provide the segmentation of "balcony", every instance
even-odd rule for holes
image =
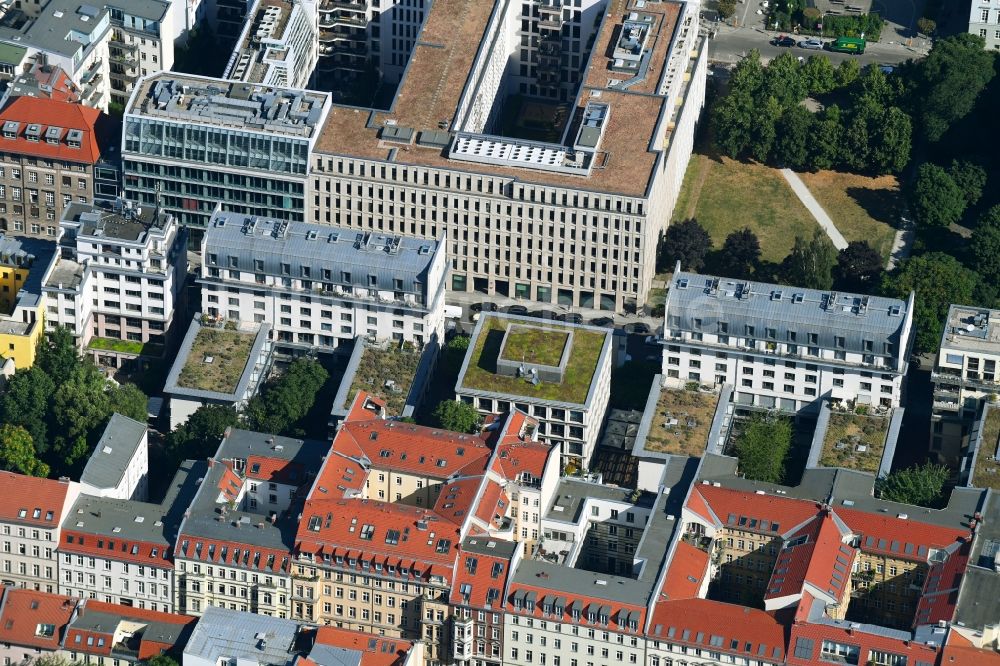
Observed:
[[[334,9],[345,9],[353,11],[362,12],[366,11],[368,5],[364,2],[361,2],[357,0],[324,0],[320,6],[320,11],[330,11]]]
[[[967,371],[964,376],[959,371],[943,368],[931,372],[931,378],[933,383],[943,382],[985,391],[990,392],[995,392],[1000,391],[1000,381],[994,379],[995,375],[970,371]]]
[[[958,401],[944,400],[939,400],[935,399],[933,402],[933,409],[943,411],[957,412],[961,410],[961,405]]]

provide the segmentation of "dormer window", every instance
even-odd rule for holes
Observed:
[[[73,129],[67,133],[66,142],[69,147],[77,149],[82,145],[83,133],[81,130]]]

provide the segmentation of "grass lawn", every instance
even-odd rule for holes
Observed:
[[[542,382],[534,386],[521,378],[496,374],[496,363],[503,337],[509,322],[491,316],[485,321],[480,333],[469,350],[470,358],[462,383],[465,387],[510,395],[579,404],[585,403],[606,337],[611,334],[583,329],[575,329],[569,358],[561,383]]]
[[[823,442],[823,449],[819,464],[829,467],[840,467],[872,473],[877,472],[882,458],[888,426],[888,419],[884,417],[862,415],[851,413],[832,413],[830,418]],[[858,447],[865,447],[862,452]]]
[[[833,171],[821,171],[814,173],[799,173],[800,177],[828,214],[838,229],[848,241],[866,240],[887,259],[890,254],[898,220],[904,205],[896,176],[871,177]]]
[[[223,329],[203,328],[196,335],[186,362],[178,378],[177,385],[188,388],[225,393],[231,393],[235,390],[247,364],[257,334]]]
[[[503,351],[503,359],[511,361],[522,361],[549,366],[558,366],[569,336],[567,332],[549,330],[532,327],[513,327],[508,333]]]
[[[797,198],[779,170],[754,163],[744,163],[724,157],[712,157],[697,153],[692,156],[673,216],[674,221],[694,216],[711,236],[716,250],[721,249],[727,234],[747,226],[757,235],[761,245],[763,261],[780,262],[790,252],[796,236],[811,238],[818,224]]]

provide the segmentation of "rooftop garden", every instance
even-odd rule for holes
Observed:
[[[401,415],[420,361],[420,353],[409,343],[391,344],[384,347],[373,345],[367,345],[361,357],[348,394],[348,404],[350,404],[359,391],[363,390],[385,401],[389,415]]]
[[[88,348],[95,350],[110,351],[121,353],[134,355],[159,356],[163,351],[163,345],[154,343],[145,343],[138,341],[125,340],[101,337],[93,337],[88,344]]]
[[[522,378],[496,374],[496,363],[509,321],[492,316],[484,321],[480,333],[474,342],[462,384],[466,388],[539,399],[579,404],[585,403],[601,354],[607,333],[579,328],[574,329],[571,350],[562,383],[540,382],[534,386]],[[556,341],[541,335],[537,340],[540,344],[558,346],[561,354],[565,339]],[[543,358],[551,358],[556,352],[547,348],[535,352]]]
[[[718,394],[684,389],[663,389],[660,395],[644,447],[648,451],[687,456],[700,456],[704,453],[707,443],[707,439],[718,401]]]
[[[1000,465],[995,458],[1000,437],[1000,410],[994,407],[986,409],[986,421],[983,428],[981,445],[976,455],[975,465],[972,476],[972,485],[978,488],[991,488],[995,490],[1000,490]]]
[[[832,412],[823,440],[820,465],[828,467],[838,467],[873,473],[878,471],[883,454],[889,422],[888,417],[864,415],[852,412]]]
[[[181,371],[177,381],[178,386],[186,388],[231,394],[235,391],[246,366],[256,337],[254,333],[212,328],[201,328],[196,335],[184,366]]]
[[[513,361],[520,361],[549,366],[558,366],[569,336],[568,332],[534,327],[515,326],[507,333],[502,358]]]

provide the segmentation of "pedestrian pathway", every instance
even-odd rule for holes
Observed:
[[[796,173],[786,168],[781,170],[783,175],[796,195],[817,221],[828,236],[837,250],[842,250],[849,244],[833,223],[829,216]]]
[[[887,272],[893,270],[899,262],[909,257],[915,236],[915,229],[914,225],[911,221],[904,217],[900,221],[902,228],[897,230],[886,268]]]

